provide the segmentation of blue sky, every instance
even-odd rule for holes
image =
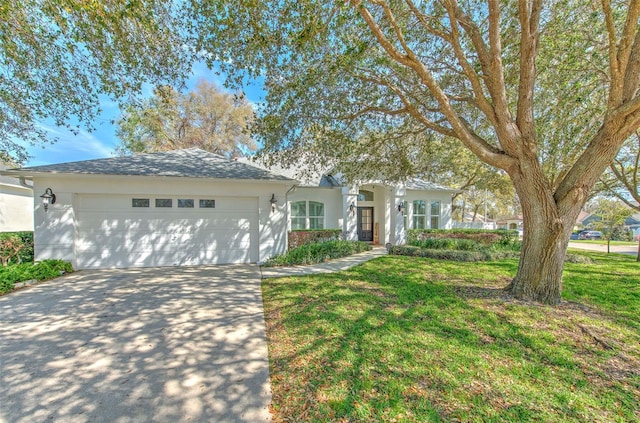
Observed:
[[[40,125],[49,132],[52,138],[57,137],[58,141],[54,143],[41,144],[34,146],[27,146],[29,153],[32,157],[23,165],[34,166],[109,157],[115,155],[115,149],[119,142],[115,134],[115,124],[110,123],[116,120],[121,113],[117,103],[105,97],[101,104],[102,113],[94,124],[95,130],[90,132],[83,128],[77,135],[67,129],[43,122]],[[207,68],[204,63],[196,63],[193,67],[191,76],[186,83],[188,90],[192,89],[199,80],[204,79],[213,82],[222,87],[224,77]],[[256,85],[246,87],[245,92],[250,102],[258,103],[264,100],[264,93],[261,87]],[[150,85],[145,94],[150,96],[152,89]]]

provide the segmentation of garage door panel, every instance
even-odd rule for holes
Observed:
[[[115,196],[111,199],[91,196],[80,196],[79,203],[85,207],[79,209],[78,239],[75,245],[79,268],[104,267],[136,267],[239,263],[249,263],[257,260],[258,227],[257,198],[226,198],[216,199],[216,209],[189,209],[131,208],[131,196]],[[96,205],[119,204],[122,208],[99,210]],[[218,209],[219,204],[234,204],[234,210]]]

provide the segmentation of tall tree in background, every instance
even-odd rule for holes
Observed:
[[[236,95],[221,91],[216,85],[203,80],[198,83],[193,92],[182,94],[168,86],[157,88],[153,97],[136,106],[129,106],[117,124],[117,135],[121,141],[118,151],[123,154],[162,151],[195,147],[229,157],[236,155],[243,155],[256,150],[256,145],[250,135],[249,128],[255,115],[251,105],[243,95]]]
[[[298,158],[285,151],[314,153],[304,145],[317,147],[316,158],[338,156],[339,161],[357,160],[364,153],[403,168],[414,152],[404,141],[418,131],[432,131],[458,140],[484,162],[505,171],[512,181],[522,207],[525,234],[518,271],[509,287],[516,297],[557,304],[561,298],[563,264],[570,233],[594,183],[613,160],[624,142],[640,125],[640,4],[639,0],[589,2],[569,0],[471,1],[357,0],[337,1],[303,0],[254,1],[240,0],[232,2],[202,2],[193,8],[200,38],[198,48],[210,51],[228,73],[238,70],[237,77],[264,75],[268,94],[257,126],[266,150],[293,162]]]
[[[607,253],[610,253],[610,243],[616,234],[617,233],[624,233],[624,221],[633,214],[633,209],[629,208],[625,203],[619,200],[614,200],[602,198],[598,202],[596,211],[593,213],[601,219],[594,222],[596,228],[604,232],[604,236],[607,241]]]
[[[187,49],[189,37],[184,24],[186,18],[179,3],[154,0],[104,0],[96,1],[74,0],[9,0],[0,2],[0,153],[9,156],[18,163],[27,160],[26,149],[15,141],[22,140],[28,143],[41,143],[51,140],[39,122],[49,120],[56,125],[76,130],[81,126],[91,129],[99,112],[100,93],[113,99],[125,100],[140,93],[144,82],[155,84],[179,83],[191,68],[192,50]]]

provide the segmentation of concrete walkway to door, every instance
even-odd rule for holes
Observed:
[[[82,271],[0,297],[0,422],[228,422],[257,422],[271,420],[267,408],[271,400],[266,338],[258,267],[245,265],[224,266]]]
[[[387,249],[382,246],[374,246],[371,250],[323,263],[313,265],[284,267],[261,267],[261,274],[262,278],[268,278],[283,277],[301,275],[336,272],[344,270],[365,262],[387,254]]]

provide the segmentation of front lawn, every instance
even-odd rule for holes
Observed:
[[[297,421],[394,422],[459,421],[533,421],[618,422],[640,420],[640,293],[639,268],[633,257],[590,254],[596,264],[566,264],[564,302],[556,307],[524,303],[513,299],[501,291],[517,269],[517,259],[472,263],[440,261],[415,257],[385,256],[342,273],[265,280],[263,286],[271,365],[274,422]]]

